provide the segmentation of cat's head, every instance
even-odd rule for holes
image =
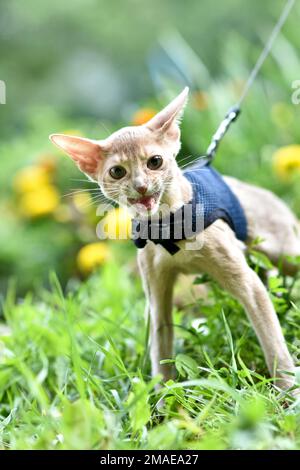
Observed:
[[[173,101],[144,125],[127,127],[118,130],[105,139],[99,141],[78,137],[59,134],[54,134],[50,136],[52,142],[67,153],[74,161],[82,172],[86,174],[89,178],[97,182],[105,196],[123,205],[125,204],[134,209],[136,213],[143,215],[156,212],[166,196],[178,174],[178,168],[176,158],[180,148],[180,134],[179,123],[188,95],[188,88],[185,88]]]

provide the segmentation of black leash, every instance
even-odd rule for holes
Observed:
[[[252,71],[245,85],[237,104],[230,108],[213,136],[210,144],[204,157],[206,163],[210,163],[213,159],[221,141],[229,129],[232,123],[236,121],[241,112],[241,104],[245,99],[257,75],[270,52],[274,42],[288,17],[291,10],[296,0],[287,0],[278,21],[275,26],[269,38]]]

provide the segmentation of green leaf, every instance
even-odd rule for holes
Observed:
[[[273,264],[271,262],[268,257],[264,254],[255,250],[251,250],[249,253],[250,260],[256,265],[259,267],[269,270],[274,268]]]
[[[187,355],[183,354],[178,354],[176,357],[175,362],[175,366],[180,375],[184,377],[188,377],[189,379],[193,379],[198,377],[199,375],[199,371],[197,362],[194,359]]]
[[[134,378],[132,381],[132,390],[129,395],[127,402],[127,404],[129,407],[129,415],[131,419],[131,426],[134,433],[141,430],[148,422],[151,416],[151,411],[150,406],[148,402],[148,387],[142,379],[138,378]]]

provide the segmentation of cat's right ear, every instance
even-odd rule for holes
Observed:
[[[155,132],[163,137],[166,137],[170,140],[175,140],[179,139],[180,134],[179,127],[179,123],[182,116],[184,108],[187,102],[189,90],[186,86],[181,93],[174,99],[162,110],[146,123],[146,127]]]
[[[95,179],[100,163],[104,156],[104,149],[99,142],[89,139],[61,134],[52,134],[49,138],[54,144],[69,155],[74,161],[82,172]]]

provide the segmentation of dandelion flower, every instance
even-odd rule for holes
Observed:
[[[281,179],[286,180],[290,179],[296,174],[300,174],[300,145],[291,145],[282,147],[274,153],[273,158],[273,165],[274,171]]]
[[[110,253],[108,247],[105,242],[95,242],[84,246],[79,250],[77,257],[77,265],[79,270],[82,274],[86,275],[92,272],[96,268],[102,265],[106,262],[109,257]]]
[[[57,190],[54,186],[47,184],[38,189],[24,193],[20,199],[19,205],[20,211],[25,217],[32,218],[36,218],[41,217],[52,214],[57,208],[59,206],[60,196]]]
[[[49,184],[50,180],[49,179],[49,175],[46,169],[39,166],[29,166],[24,168],[17,172],[14,178],[13,182],[13,186],[16,192],[20,193],[24,193],[28,191],[38,190],[41,187]]]

